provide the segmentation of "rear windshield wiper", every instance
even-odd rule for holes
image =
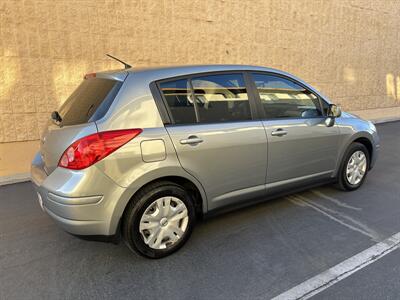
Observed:
[[[51,118],[55,121],[59,123],[62,122],[62,119],[59,113],[57,112],[59,111],[53,111],[51,114]]]

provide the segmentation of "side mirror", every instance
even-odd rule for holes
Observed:
[[[327,117],[325,120],[325,125],[328,127],[332,127],[335,123],[335,118],[331,117]]]
[[[335,118],[337,118],[341,116],[341,108],[338,106],[334,104],[330,104],[328,110],[327,117],[325,121],[325,125],[328,127],[332,127],[335,123]]]
[[[330,104],[328,110],[328,117],[337,118],[341,116],[341,108],[338,106],[334,104]]]

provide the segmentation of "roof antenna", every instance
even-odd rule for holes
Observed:
[[[132,68],[132,66],[117,58],[109,54],[106,54],[107,56],[123,64],[124,65],[124,69]]]

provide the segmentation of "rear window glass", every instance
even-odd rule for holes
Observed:
[[[242,74],[219,74],[193,78],[192,81],[199,117],[201,123],[229,122],[249,120],[252,118],[250,110],[250,106],[245,84]]]
[[[60,126],[81,124],[98,120],[103,117],[112,103],[122,84],[121,82],[114,80],[99,78],[85,79],[65,102],[58,111],[62,119]]]
[[[160,82],[159,86],[173,119],[174,124],[214,123],[224,122],[243,121],[252,119],[249,100],[243,75],[239,73],[229,74],[223,74],[209,75],[200,77],[196,77],[190,80],[189,78]]]
[[[187,79],[173,81],[160,83],[160,88],[166,100],[175,123],[176,124],[189,124],[196,123],[196,117],[193,102],[191,98],[191,91],[189,87],[189,83]]]

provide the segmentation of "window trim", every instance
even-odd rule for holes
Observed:
[[[169,125],[173,123],[173,119],[171,117],[172,115],[170,111],[168,106],[164,100],[164,98],[160,89],[157,83],[155,82],[151,82],[150,85],[150,90],[152,94],[159,112],[161,118],[164,125]]]
[[[272,72],[262,71],[246,71],[248,74],[251,86],[254,91],[254,95],[258,105],[259,113],[263,121],[264,120],[292,120],[296,119],[301,120],[311,119],[326,118],[326,115],[323,109],[322,101],[327,102],[317,93],[311,90],[307,86],[291,77],[281,74]],[[254,80],[251,74],[259,74],[278,77],[292,82],[300,86],[312,94],[317,97],[320,111],[323,112],[321,116],[310,117],[306,118],[292,117],[287,117],[267,118],[265,114],[264,108],[262,104],[261,98]]]
[[[216,71],[196,73],[189,74],[171,77],[155,81],[150,84],[151,91],[156,102],[158,102],[157,106],[164,124],[164,125],[183,126],[188,126],[199,125],[227,123],[248,122],[260,119],[259,110],[257,106],[257,101],[256,99],[246,71],[238,70],[229,70],[227,71]],[[194,100],[194,89],[192,83],[193,78],[216,75],[223,75],[226,74],[237,74],[242,75],[248,97],[250,109],[250,119],[221,122],[201,122],[199,116],[196,101],[194,101],[194,107],[196,118],[196,123],[176,124],[166,99],[160,88],[161,83],[184,79],[188,80],[191,91],[191,95]]]

